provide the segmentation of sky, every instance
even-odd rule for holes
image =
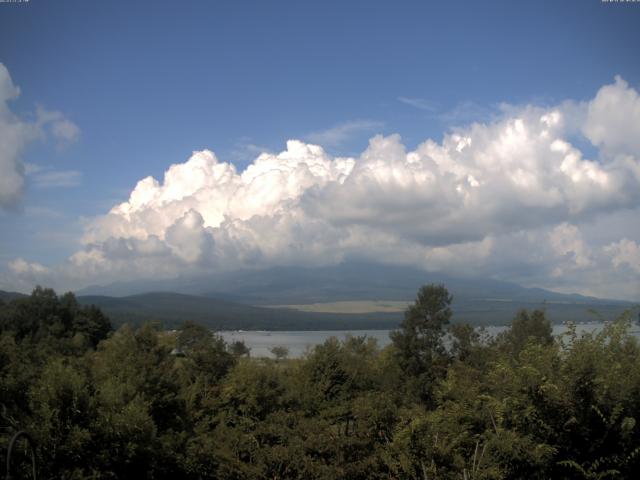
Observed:
[[[640,300],[640,3],[591,0],[450,2],[324,1],[113,1],[34,0],[0,4],[0,289],[28,291],[37,283],[67,289],[139,278],[158,278],[279,265],[324,265],[354,259],[418,266],[430,271],[497,278],[550,289],[613,298]]]

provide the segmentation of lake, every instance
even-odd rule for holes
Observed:
[[[341,340],[349,335],[356,336],[366,336],[375,339],[380,347],[384,347],[390,343],[389,334],[391,330],[335,330],[333,331],[224,331],[218,332],[227,342],[242,341],[250,348],[252,357],[273,357],[269,350],[276,346],[282,346],[288,348],[290,358],[300,358],[307,350],[325,342],[329,337],[336,337]],[[602,322],[577,324],[577,332],[588,332],[599,331],[603,326]],[[507,328],[506,326],[489,326],[484,328],[491,336],[495,335]],[[565,324],[553,325],[553,335],[561,335],[568,329]],[[634,324],[632,331],[635,336],[640,338],[640,332]]]

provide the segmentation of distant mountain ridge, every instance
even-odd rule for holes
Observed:
[[[604,318],[614,318],[637,303],[602,299],[574,294],[568,295],[537,288],[526,288],[514,283],[482,278],[463,278],[425,272],[414,268],[350,262],[334,266],[317,268],[285,267],[147,282],[122,282],[101,287],[89,287],[75,292],[80,303],[98,305],[116,325],[127,322],[137,324],[147,321],[158,321],[170,329],[187,320],[196,322],[218,329],[302,330],[381,329],[395,328],[403,318],[403,312],[334,313],[320,313],[317,309],[309,311],[295,310],[286,306],[358,301],[373,304],[389,301],[409,303],[413,301],[419,286],[430,283],[443,283],[453,295],[453,321],[492,325],[508,324],[519,309],[545,309],[550,319],[557,323],[569,320],[581,322],[596,319],[589,311],[594,310]],[[21,293],[0,291],[0,300],[7,302],[25,295]]]
[[[464,278],[427,272],[415,268],[351,262],[333,266],[313,268],[303,267],[275,267],[263,270],[243,270],[230,273],[152,281],[119,282],[104,286],[92,286],[77,291],[78,295],[126,296],[151,292],[171,292],[222,299],[257,305],[281,305],[352,300],[413,300],[419,286],[430,283],[443,283],[455,297],[470,299],[504,299],[531,302],[566,302],[592,304],[619,304],[632,303],[616,300],[607,300],[575,294],[563,294],[539,288],[526,288],[514,283],[486,278]]]
[[[0,299],[1,301],[8,302],[15,299],[24,297],[27,295],[17,292],[13,292],[0,290]]]
[[[593,309],[606,318],[613,318],[635,305],[631,302],[602,299],[575,294],[563,294],[538,288],[526,288],[511,282],[479,278],[463,278],[425,272],[414,268],[350,262],[335,266],[315,268],[283,267],[158,281],[118,283],[102,287],[90,287],[77,292],[81,302],[96,304],[117,320],[136,321],[151,318],[175,324],[181,319],[189,319],[219,328],[240,329],[287,329],[298,330],[323,329],[392,328],[402,320],[402,313],[328,313],[304,312],[282,308],[261,308],[265,306],[283,306],[358,300],[413,301],[419,286],[430,283],[443,283],[453,295],[454,320],[487,325],[508,324],[518,309],[545,309],[553,322],[584,321],[597,318],[588,312]]]
[[[324,313],[301,311],[288,308],[270,308],[203,296],[188,295],[171,292],[151,292],[143,294],[120,297],[93,295],[78,295],[78,300],[82,305],[98,305],[110,318],[115,326],[125,323],[140,324],[149,321],[157,321],[165,328],[176,328],[185,321],[193,321],[218,330],[351,330],[392,329],[398,326],[403,317],[402,312],[344,313]],[[453,304],[453,322],[466,322],[477,325],[500,325],[509,323],[518,309],[525,308],[530,310],[544,308],[552,321],[558,323],[568,320],[580,322],[597,319],[588,313],[588,309],[595,309],[603,318],[614,318],[634,305],[622,302],[608,303],[604,301],[587,303],[568,302],[545,303],[498,299],[473,299],[458,297]],[[26,295],[0,291],[0,298],[7,302],[15,299],[27,297]]]
[[[148,321],[159,321],[167,328],[177,327],[185,321],[193,321],[219,330],[324,330],[361,329],[386,329],[395,328],[399,322],[401,315],[386,313],[360,314],[331,314],[304,312],[288,309],[258,307],[230,301],[183,294],[162,292],[149,293],[122,297],[94,296],[78,296],[78,301],[82,304],[99,306],[116,324],[127,323],[139,324]]]

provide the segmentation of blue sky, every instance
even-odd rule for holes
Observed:
[[[360,155],[372,135],[399,133],[408,150],[429,138],[441,141],[444,134],[474,121],[488,122],[501,112],[499,104],[550,106],[568,100],[591,100],[599,89],[619,75],[634,89],[640,87],[640,4],[612,4],[594,0],[566,1],[405,2],[215,1],[32,1],[16,4],[0,4],[0,58],[21,95],[8,103],[13,114],[26,121],[34,118],[37,107],[58,112],[80,129],[71,142],[48,137],[29,143],[19,161],[72,176],[57,186],[37,183],[37,175],[26,176],[26,189],[17,207],[0,214],[0,266],[20,256],[47,266],[59,263],[80,248],[80,237],[88,221],[126,199],[138,180],[150,175],[160,180],[170,164],[186,161],[194,150],[212,149],[220,159],[244,169],[260,151],[283,151],[288,138],[322,144],[331,155]],[[595,154],[591,145],[584,145],[584,153]]]

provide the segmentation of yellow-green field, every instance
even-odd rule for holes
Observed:
[[[410,302],[402,301],[386,301],[382,300],[378,301],[359,300],[357,301],[343,301],[322,303],[281,305],[269,305],[268,308],[285,308],[307,312],[324,313],[343,313],[350,314],[383,313],[403,312]]]

